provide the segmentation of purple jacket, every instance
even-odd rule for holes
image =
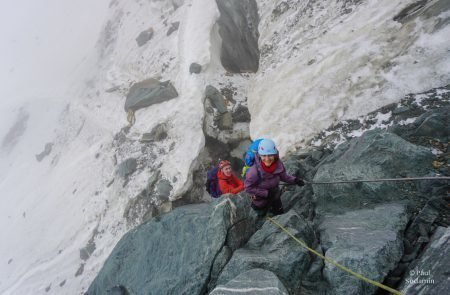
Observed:
[[[279,185],[280,180],[284,182],[294,184],[296,178],[287,174],[286,170],[281,160],[276,161],[277,167],[273,173],[269,173],[263,170],[261,160],[258,155],[255,160],[255,164],[249,169],[246,175],[244,184],[246,192],[261,198],[267,198],[269,189],[276,187]]]

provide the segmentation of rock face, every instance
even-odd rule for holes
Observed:
[[[169,81],[161,82],[155,79],[148,79],[143,81],[133,84],[128,93],[125,103],[125,111],[131,110],[135,111],[139,109],[143,108],[175,98],[179,95],[173,85]]]
[[[359,210],[340,215],[334,215],[326,216],[320,226],[322,247],[325,251],[325,256],[332,259],[356,272],[376,281],[383,281],[384,277],[393,269],[400,260],[403,254],[402,233],[408,221],[408,217],[405,206],[397,204],[387,204],[368,210]],[[377,288],[371,285],[367,284],[332,265],[327,263],[324,269],[323,273],[331,287],[331,294],[374,294]]]
[[[258,42],[259,34],[258,29],[259,19],[257,5],[255,0],[244,0],[240,1],[226,0],[216,0],[220,13],[220,17],[218,21],[219,27],[219,33],[222,39],[221,58],[221,62],[223,66],[227,71],[235,73],[250,72],[257,72],[259,65],[259,53]]]
[[[429,245],[425,250],[421,257],[413,264],[410,267],[406,272],[408,274],[404,279],[399,289],[405,294],[417,295],[428,294],[447,294],[450,289],[450,278],[448,274],[448,267],[450,264],[450,256],[447,254],[450,253],[450,228],[439,227],[433,235]]]
[[[231,198],[223,197],[211,205],[203,204],[180,207],[169,213],[145,223],[126,234],[118,243],[98,275],[89,288],[87,294],[106,294],[118,286],[131,294],[147,294],[150,289],[152,294],[200,294],[206,291],[210,279],[218,276],[214,272],[220,271],[228,260],[234,249],[244,244],[254,231],[256,217],[248,214],[249,199],[236,196]]]
[[[327,181],[390,178],[426,175],[432,168],[433,155],[428,149],[412,144],[391,133],[377,129],[365,133],[360,137],[338,146],[332,154],[322,161],[314,178],[314,182]],[[383,182],[381,183],[368,183],[313,186],[317,199],[317,211],[328,211],[343,212],[347,210],[369,207],[375,204],[411,198],[401,190],[402,184]]]
[[[266,222],[251,238],[246,245],[235,252],[218,279],[218,284],[224,284],[240,274],[255,268],[262,268],[270,271],[276,274],[288,290],[292,291],[298,288],[301,280],[305,274],[311,258],[307,251],[302,248],[282,230],[271,223]],[[292,232],[295,236],[305,241],[308,245],[312,245],[315,240],[314,233],[308,222],[294,212],[291,211],[276,218],[277,221]]]
[[[281,282],[275,274],[269,271],[262,269],[252,269],[248,271],[241,274],[230,281],[226,284],[217,286],[209,295],[247,295],[251,290],[251,294],[270,295],[288,295],[289,293]]]

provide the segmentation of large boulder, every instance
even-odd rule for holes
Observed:
[[[247,295],[251,290],[251,294],[258,295],[288,295],[289,293],[275,274],[269,271],[262,269],[252,269],[239,275],[224,285],[217,286],[209,295]]]
[[[425,250],[419,259],[409,267],[407,274],[400,286],[400,290],[405,294],[423,295],[428,294],[448,294],[450,289],[450,278],[448,269],[450,264],[450,228],[438,227],[431,239],[430,243]]]
[[[179,95],[176,90],[170,81],[160,82],[158,80],[150,78],[146,80],[133,84],[128,93],[126,98],[125,105],[125,111],[131,110],[135,111],[139,109],[143,108],[175,98]]]
[[[321,235],[321,244],[325,251],[325,256],[332,259],[342,265],[375,281],[382,282],[389,271],[393,270],[403,255],[402,233],[408,221],[408,215],[405,206],[400,204],[386,204],[373,209],[359,210],[340,215],[327,215],[319,227]],[[377,287],[368,284],[343,271],[332,264],[327,263],[322,273],[330,285],[330,294],[375,294]]]
[[[230,197],[225,196],[210,204],[190,205],[178,208],[164,215],[155,218],[130,231],[119,241],[97,276],[89,288],[87,294],[107,294],[119,286],[124,290],[133,294],[146,294],[150,292],[154,294],[200,294],[207,291],[209,280],[217,276],[216,272],[220,272],[232,253],[234,249],[245,243],[254,232],[256,216],[249,214],[249,199],[239,196]]]
[[[227,71],[235,73],[248,72],[257,72],[259,65],[259,52],[258,41],[259,35],[258,28],[259,20],[257,4],[255,0],[243,0],[239,1],[229,0],[216,0],[220,13],[220,17],[218,21],[219,29],[219,33],[222,40],[222,46],[220,56],[222,65]]]
[[[314,177],[314,182],[324,182],[345,180],[390,178],[427,175],[432,169],[432,162],[434,157],[430,150],[410,143],[396,135],[382,130],[378,129],[366,132],[361,136],[341,145],[330,155],[321,162]],[[317,201],[317,212],[344,212],[348,210],[371,207],[376,204],[405,199],[412,199],[404,183],[396,182],[381,182],[377,183],[360,183],[329,185],[313,185]]]
[[[298,245],[293,239],[278,227],[269,222],[265,222],[263,226],[253,235],[245,246],[235,251],[232,257],[220,275],[218,280],[218,284],[225,284],[240,274],[255,268],[260,268],[274,272],[287,288],[291,291],[299,288],[301,280],[307,271],[311,258],[307,250]],[[312,245],[315,241],[314,233],[308,222],[292,210],[287,213],[274,218],[297,237],[305,241],[308,245]]]

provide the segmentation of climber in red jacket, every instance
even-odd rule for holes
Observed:
[[[244,189],[244,185],[242,181],[234,175],[230,162],[226,160],[219,162],[219,170],[217,174],[217,175],[219,182],[219,187],[223,194],[231,193],[232,194],[236,194],[240,192]]]

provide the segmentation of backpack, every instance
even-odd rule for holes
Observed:
[[[207,171],[207,180],[205,184],[206,190],[211,196],[211,197],[216,198],[221,197],[222,193],[219,186],[217,174],[219,170],[219,168],[218,167],[214,167]]]
[[[256,154],[258,151],[259,144],[263,139],[264,138],[260,138],[252,142],[252,143],[248,148],[247,152],[244,155],[244,160],[245,164],[243,168],[241,176],[245,179],[245,176],[249,168],[254,165]]]

